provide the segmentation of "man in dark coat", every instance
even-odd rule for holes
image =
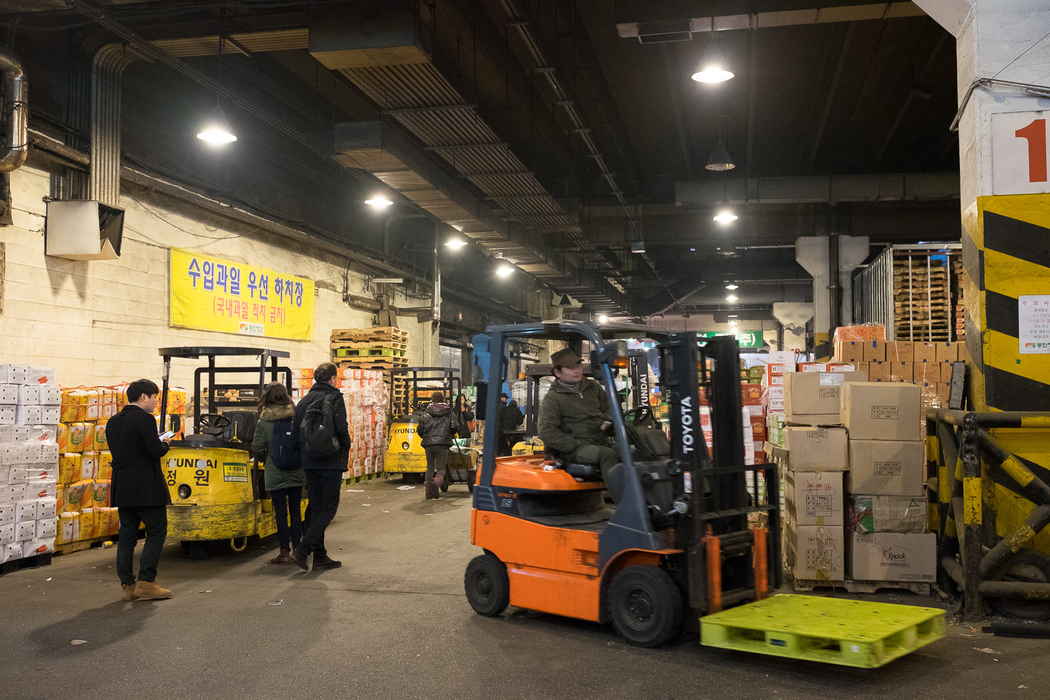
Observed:
[[[506,394],[501,394],[501,405],[498,417],[499,442],[500,448],[498,454],[504,456],[512,454],[513,441],[508,433],[517,430],[524,421],[524,415],[514,399],[505,404]]]
[[[417,429],[426,456],[427,468],[425,479],[425,499],[438,499],[445,474],[449,449],[454,443],[454,437],[459,429],[459,419],[450,405],[445,402],[443,391],[436,391],[431,394],[431,402],[420,417]]]
[[[315,369],[313,387],[296,407],[294,417],[295,425],[301,429],[307,412],[319,402],[328,401],[334,423],[332,427],[339,448],[330,456],[316,457],[311,455],[308,444],[303,439],[302,452],[302,465],[305,472],[310,515],[309,524],[300,544],[292,550],[290,558],[304,570],[309,569],[308,558],[313,553],[313,570],[333,569],[340,567],[342,563],[328,556],[324,540],[325,531],[333,519],[338,509],[343,473],[347,468],[351,443],[348,427],[346,407],[341,393],[335,385],[339,369],[331,362],[322,364]]]
[[[169,437],[159,437],[156,421],[152,415],[158,401],[159,387],[147,378],[130,383],[127,390],[127,405],[107,423],[106,432],[112,458],[111,505],[118,508],[120,525],[117,550],[116,567],[122,585],[123,601],[171,599],[173,593],[155,583],[158,563],[166,536],[167,524],[167,506],[172,502],[159,459],[167,453]],[[146,534],[137,581],[133,569],[133,558],[140,522],[144,525]]]

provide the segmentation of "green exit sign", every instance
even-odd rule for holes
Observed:
[[[761,349],[764,345],[762,331],[745,331],[736,333],[739,348],[744,349]],[[700,332],[699,336],[709,338],[721,335],[729,335],[725,333],[711,332]]]

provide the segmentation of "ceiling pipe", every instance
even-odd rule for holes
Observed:
[[[0,172],[10,172],[17,169],[23,165],[28,155],[28,85],[21,61],[12,53],[4,49],[0,49],[0,69],[3,73],[5,115],[7,124],[6,137],[7,149],[0,158]]]

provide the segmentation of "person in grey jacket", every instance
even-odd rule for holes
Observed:
[[[459,428],[459,421],[451,406],[445,403],[444,392],[436,391],[431,394],[431,402],[419,419],[417,430],[426,455],[427,467],[425,483],[425,499],[438,499],[443,482],[449,449],[454,443],[453,439]]]
[[[260,413],[253,440],[253,450],[255,455],[262,458],[264,465],[265,487],[270,495],[276,521],[280,552],[270,563],[283,565],[292,563],[290,557],[291,549],[299,545],[302,536],[301,503],[302,489],[307,484],[299,453],[299,428],[294,422],[295,407],[285,385],[273,381],[265,387],[259,403]],[[270,450],[274,443],[274,425],[280,421],[285,421],[281,426],[290,426],[297,466],[292,469],[283,469],[276,466]]]

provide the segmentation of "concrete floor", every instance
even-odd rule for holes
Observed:
[[[671,648],[645,650],[624,645],[609,628],[510,608],[500,619],[475,616],[463,594],[463,568],[479,552],[469,544],[469,496],[464,485],[455,485],[438,501],[424,501],[422,487],[401,492],[399,479],[344,488],[342,505],[328,536],[330,554],[344,562],[344,568],[319,574],[268,564],[277,549],[274,537],[238,554],[220,553],[203,562],[183,558],[178,544],[166,547],[157,580],[176,594],[169,601],[122,603],[113,565],[115,549],[97,549],[54,558],[53,565],[0,576],[0,697],[5,698],[283,698],[367,697],[372,698],[500,697],[527,698],[891,698],[968,696],[978,689],[989,698],[1045,698],[1050,696],[1050,672],[1046,641],[996,638],[968,625],[950,624],[947,638],[875,671],[862,671],[703,648],[695,639],[683,639]],[[930,605],[933,601],[906,593],[889,597],[894,602]]]

